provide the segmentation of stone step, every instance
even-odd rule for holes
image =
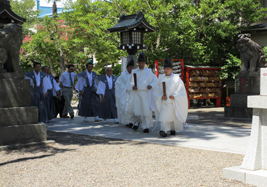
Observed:
[[[32,107],[18,107],[4,108],[0,108],[0,127],[3,126],[23,125],[39,123],[38,122],[38,108],[36,107],[30,106]]]
[[[1,126],[0,129],[0,146],[3,145],[19,144],[35,142],[42,142],[47,140],[47,131],[46,124],[40,124],[19,125],[9,126]]]

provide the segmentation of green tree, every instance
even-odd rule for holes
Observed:
[[[248,28],[250,24],[262,18],[266,17],[266,9],[260,7],[258,0],[203,0],[194,5],[191,0],[130,0],[96,1],[92,2],[89,0],[78,0],[75,3],[71,2],[67,3],[67,7],[68,11],[56,18],[46,18],[38,25],[44,27],[43,30],[39,28],[37,34],[32,37],[31,43],[24,44],[27,54],[22,55],[29,58],[30,54],[35,54],[44,60],[49,64],[56,65],[55,71],[63,72],[66,64],[71,63],[76,63],[81,70],[84,70],[84,64],[94,54],[98,62],[95,69],[99,70],[105,66],[110,65],[114,66],[118,61],[120,56],[127,56],[127,52],[122,50],[118,50],[117,47],[120,43],[120,38],[118,33],[109,33],[107,29],[117,24],[121,14],[130,15],[142,11],[150,24],[157,28],[156,32],[145,34],[144,43],[149,48],[146,50],[142,50],[146,53],[149,67],[153,67],[155,59],[164,59],[167,55],[171,58],[180,58],[184,59],[186,64],[191,65],[211,65],[222,66],[230,63],[225,59],[232,59],[230,55],[238,57],[238,53],[235,47],[236,42],[240,33]],[[51,64],[48,58],[53,58]],[[56,70],[58,66],[60,70]]]
[[[18,15],[26,19],[26,21],[23,25],[23,35],[28,35],[33,34],[33,31],[30,30],[30,28],[33,28],[35,23],[39,20],[38,19],[37,17],[40,12],[40,10],[34,10],[35,5],[35,1],[33,0],[10,0],[11,9]]]
[[[77,27],[77,32],[86,31],[86,39],[77,37],[77,41],[85,43],[95,54],[98,61],[97,67],[102,67],[109,64],[115,64],[120,56],[127,56],[126,52],[117,50],[117,46],[121,43],[118,33],[108,33],[107,28],[114,26],[118,21],[120,14],[130,15],[142,11],[150,24],[158,29],[153,33],[145,34],[144,44],[148,46],[148,50],[143,50],[147,55],[149,66],[152,67],[156,59],[163,59],[167,56],[174,58],[180,58],[184,59],[186,64],[195,65],[224,65],[229,53],[238,56],[235,44],[239,33],[248,28],[250,24],[262,18],[266,17],[265,9],[260,7],[260,3],[256,0],[202,0],[197,5],[193,4],[191,0],[156,0],[158,1],[126,0],[100,1],[92,2],[88,0],[77,0],[77,2],[69,6],[73,10],[66,14],[66,18],[73,27]]]
[[[79,65],[84,64],[89,58],[89,56],[79,50],[84,48],[75,41],[76,34],[74,34],[75,29],[69,26],[61,17],[55,18],[50,18],[46,16],[40,23],[36,25],[37,33],[29,38],[28,34],[24,39],[22,47],[21,56],[22,62],[26,63],[32,60],[37,60],[43,63],[42,64],[50,66],[51,72],[54,75],[63,73],[67,64],[71,63],[75,63]],[[78,67],[83,67],[82,65]]]

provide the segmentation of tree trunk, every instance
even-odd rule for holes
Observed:
[[[158,49],[160,45],[161,35],[159,33],[157,38],[156,45],[156,49]]]
[[[50,66],[50,70],[52,75],[55,76],[57,75],[55,69],[51,58],[49,57],[46,58],[48,59]]]
[[[57,7],[56,2],[55,0],[52,8],[53,19],[54,18],[56,18],[57,14]]]
[[[64,56],[63,50],[62,49],[60,45],[59,45],[60,59],[60,74],[64,73],[65,71]]]

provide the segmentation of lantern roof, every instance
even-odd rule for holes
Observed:
[[[111,32],[123,32],[136,29],[140,29],[145,31],[148,32],[152,32],[157,29],[156,28],[150,25],[146,20],[143,13],[140,11],[136,14],[126,16],[124,15],[120,16],[119,23],[114,26],[108,29],[106,29],[110,31]]]
[[[23,24],[26,20],[26,19],[21,17],[15,13],[11,10],[10,2],[7,0],[0,0],[0,23],[19,23]]]

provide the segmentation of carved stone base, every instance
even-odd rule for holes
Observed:
[[[240,72],[240,75],[236,78],[235,83],[235,94],[240,94],[255,95],[259,95],[260,93],[260,71],[255,71],[257,72]]]
[[[30,81],[22,78],[7,78],[5,79],[0,79],[0,108],[17,107],[23,107],[30,106],[31,104],[31,98],[30,85]],[[6,74],[9,76],[11,76],[10,72]],[[3,75],[1,74],[0,74],[1,76]]]
[[[0,108],[0,119],[3,119],[1,120],[0,121],[0,127],[3,126],[23,125],[39,123],[38,122],[38,108],[36,107],[13,107],[11,108]]]
[[[242,118],[252,118],[252,115],[253,109],[249,108],[247,108],[247,96],[250,95],[259,95],[260,93],[260,71],[253,72],[249,72],[245,71],[247,72],[240,72],[240,75],[236,78],[235,83],[235,94],[231,94],[230,97],[230,101],[231,105],[230,106],[226,106],[224,111],[225,117]]]
[[[252,118],[252,113],[253,109],[249,108],[247,108],[247,94],[231,94],[230,97],[231,106],[225,106],[224,111],[224,115],[225,117],[242,118]]]
[[[11,72],[13,73],[9,72],[3,72],[1,73],[0,74],[0,79],[5,79],[9,78],[18,79],[24,79],[24,73],[23,72],[21,73]]]
[[[242,118],[252,118],[253,109],[245,107],[237,107],[229,106],[225,106],[224,109],[224,115],[225,117]]]
[[[31,107],[31,99],[30,80],[25,80],[23,73],[8,72],[4,73],[0,73],[0,146],[28,144],[42,142],[46,142],[47,138],[47,130],[45,124],[38,124],[38,107]]]
[[[46,125],[44,124],[31,124],[27,125],[22,125],[8,126],[4,126],[0,127],[0,145],[8,145],[22,143],[39,142],[46,141],[47,137],[47,132]]]

